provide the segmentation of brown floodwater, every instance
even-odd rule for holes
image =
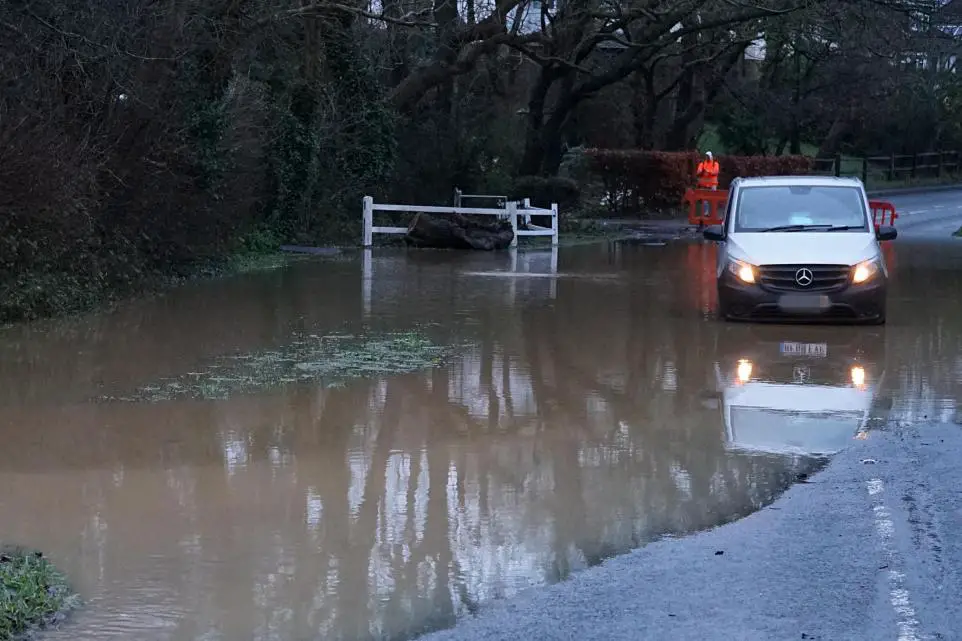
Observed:
[[[712,320],[714,247],[701,244],[648,245],[624,242],[494,254],[385,250],[312,260],[281,270],[192,285],[99,315],[13,327],[0,331],[0,540],[39,547],[68,572],[87,603],[52,640],[407,639],[532,586],[542,585],[654,539],[711,527],[758,510],[862,432],[890,419],[955,419],[962,377],[962,299],[958,295],[962,261],[957,245],[896,243],[890,250],[894,276],[888,326],[879,328],[726,325]],[[362,333],[370,338],[412,330],[453,351],[438,367],[324,383],[297,378],[223,393],[232,376],[205,376],[223,357],[282,353],[303,337]],[[171,380],[201,380],[212,394],[141,394]]]

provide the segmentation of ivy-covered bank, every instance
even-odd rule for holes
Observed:
[[[22,640],[35,631],[61,622],[68,612],[79,605],[79,598],[72,590],[65,576],[39,552],[15,546],[0,544],[0,641]]]

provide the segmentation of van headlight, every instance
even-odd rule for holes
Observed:
[[[751,284],[756,282],[756,267],[741,260],[731,259],[728,265],[728,270],[737,278],[744,283]]]
[[[873,258],[873,259],[861,262],[855,266],[852,272],[852,282],[855,284],[861,284],[873,279],[881,269],[880,258]]]

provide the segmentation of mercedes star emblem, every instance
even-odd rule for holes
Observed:
[[[814,279],[812,271],[807,268],[800,268],[795,275],[795,282],[802,287],[807,287],[811,285]]]

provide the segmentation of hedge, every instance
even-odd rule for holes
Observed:
[[[512,200],[530,199],[533,206],[537,207],[550,208],[553,203],[558,204],[560,210],[566,211],[572,209],[577,208],[580,203],[581,193],[580,186],[575,180],[564,177],[521,176],[516,178],[508,195]]]
[[[666,152],[634,150],[589,149],[584,152],[588,158],[590,171],[602,184],[606,204],[610,211],[624,213],[679,206],[686,189],[695,185],[695,168],[703,156],[696,152]],[[814,159],[806,156],[734,156],[722,155],[716,157],[720,165],[719,188],[726,189],[735,176],[796,175],[811,174],[814,168]]]

